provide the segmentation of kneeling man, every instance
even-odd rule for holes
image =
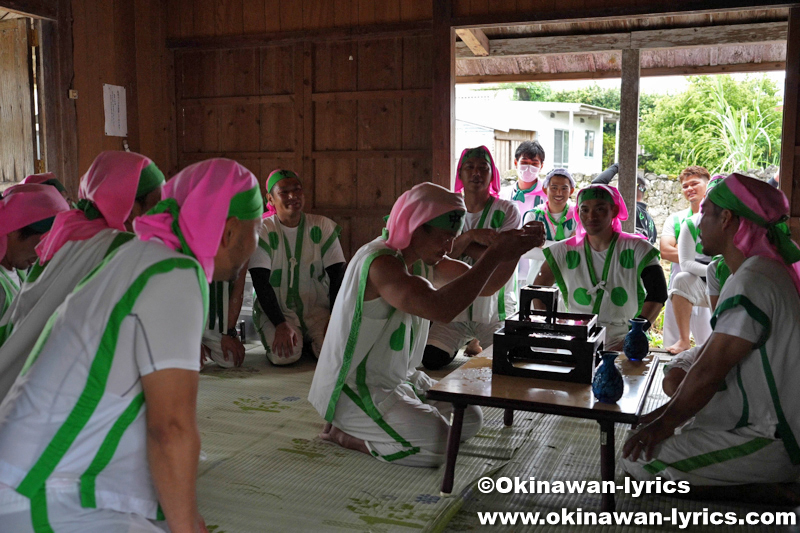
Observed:
[[[460,196],[432,183],[423,183],[402,194],[392,209],[387,225],[388,234],[376,239],[360,248],[348,266],[339,297],[336,302],[309,395],[309,400],[328,423],[321,436],[345,447],[368,453],[381,460],[409,466],[438,466],[444,462],[452,404],[425,400],[426,391],[436,383],[417,368],[422,360],[430,320],[449,323],[479,296],[495,294],[512,275],[520,256],[529,249],[544,244],[542,223],[533,223],[525,229],[499,232],[484,254],[471,267],[447,257],[462,226],[466,207]],[[462,437],[465,441],[476,434],[482,425],[482,411],[474,406],[466,409]]]
[[[800,367],[796,364],[800,333],[797,323],[800,312],[800,250],[790,237],[785,222],[790,207],[783,193],[764,182],[733,173],[710,192],[703,204],[700,227],[705,255],[722,254],[731,273],[723,286],[712,319],[713,332],[669,403],[640,419],[644,426],[625,443],[623,468],[639,480],[661,477],[672,480],[684,480],[699,486],[797,482],[800,472],[800,387]],[[717,495],[736,494],[734,489],[715,488]],[[714,495],[712,489],[705,487],[706,495]],[[758,494],[751,492],[746,497],[757,498]]]

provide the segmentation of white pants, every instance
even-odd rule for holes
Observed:
[[[691,428],[664,441],[656,448],[653,460],[647,461],[642,457],[635,462],[622,458],[622,469],[638,480],[653,480],[658,477],[675,481],[687,481],[693,485],[735,485],[757,483],[777,483],[796,482],[800,477],[800,467],[793,465],[781,440],[767,439],[743,427],[735,432],[697,428]]]
[[[382,418],[382,425],[371,418],[344,393],[339,397],[333,425],[346,433],[363,440],[374,457],[398,465],[421,467],[437,467],[445,462],[447,442],[453,408],[452,403],[425,400],[425,394],[436,382],[424,373],[417,370],[407,382],[402,383],[392,390],[383,390],[373,396],[385,396],[383,400],[375,404]],[[483,414],[479,406],[470,406],[465,409],[461,438],[462,442],[476,435],[483,424]],[[398,441],[397,436],[404,440],[405,444]],[[389,431],[394,432],[396,436],[390,435]]]
[[[698,276],[685,272],[679,272],[674,278],[669,293],[670,299],[676,294],[685,298],[694,306],[699,307],[710,307],[709,301],[706,291],[706,282]]]
[[[330,316],[329,314],[318,313],[319,316],[304,320],[308,331],[302,335],[299,320],[288,314],[285,319],[298,331],[298,342],[290,357],[279,357],[272,350],[276,329],[264,312],[255,312],[255,306],[253,316],[255,325],[265,349],[268,360],[275,365],[284,365],[293,363],[300,359],[304,344],[310,341],[312,353],[318,358],[324,340],[325,332]]]
[[[208,350],[210,358],[222,368],[230,368],[234,366],[234,355],[229,353],[227,361],[222,352],[221,342],[222,334],[216,331],[206,330],[203,335],[202,344]]]
[[[73,483],[69,485],[53,487],[48,484],[46,491],[48,520],[55,533],[162,533],[170,531],[166,523],[148,520],[143,516],[106,509],[82,508],[77,483]],[[34,533],[29,499],[8,487],[0,488],[0,531],[12,533]]]
[[[503,322],[499,321],[487,324],[471,321],[465,322],[452,322],[447,324],[432,322],[428,336],[427,344],[434,346],[450,354],[457,352],[460,348],[473,339],[478,339],[482,348],[487,348],[493,344],[493,337],[494,333],[503,327]]]
[[[679,341],[679,333],[672,303],[671,296],[676,293],[687,298],[693,305],[690,321],[690,331],[697,345],[704,344],[713,332],[710,325],[711,313],[705,289],[705,284],[696,276],[687,273],[679,272],[672,276],[670,283],[669,298],[665,305],[663,328],[663,346],[670,346]],[[695,305],[693,300],[700,300],[697,294],[697,287],[695,282],[691,280],[678,282],[678,278],[685,275],[690,276],[703,285],[702,296],[703,305]],[[692,298],[686,295],[691,292]]]

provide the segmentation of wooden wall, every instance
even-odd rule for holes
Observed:
[[[385,216],[400,193],[415,184],[431,178],[431,88],[430,36],[410,36],[357,40],[306,42],[232,50],[180,50],[176,52],[176,76],[178,127],[178,162],[180,167],[210,157],[229,157],[243,163],[264,183],[269,173],[276,168],[289,168],[301,175],[306,193],[306,210],[332,217],[343,227],[342,242],[347,254],[379,234]]]
[[[349,27],[431,20],[432,0],[168,0],[169,35],[173,38],[184,38],[210,36],[233,36],[249,34],[314,30],[337,27]]]
[[[105,150],[122,150],[122,137],[106,137],[104,127],[103,84],[120,85],[126,87],[128,130],[128,138],[131,150],[140,151],[139,134],[135,32],[136,21],[133,3],[127,0],[72,0],[74,67],[74,78],[73,87],[79,92],[76,102],[78,149],[78,171],[80,176],[86,171],[97,154]]]
[[[342,242],[347,255],[378,235],[397,195],[417,183],[431,179],[432,153],[432,43],[430,32],[417,26],[406,31],[402,23],[430,19],[431,1],[234,1],[214,2],[216,10],[203,3],[174,0],[167,4],[167,31],[173,44],[177,153],[177,168],[211,157],[229,157],[242,163],[258,176],[263,186],[269,173],[276,168],[290,168],[301,176],[306,194],[306,211],[330,216],[343,227]],[[327,27],[377,24],[368,35],[351,36],[326,31]],[[272,31],[285,36],[272,44],[237,40],[244,34],[268,34]],[[294,30],[315,30],[308,37]]]

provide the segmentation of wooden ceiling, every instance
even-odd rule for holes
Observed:
[[[756,10],[654,17],[634,17],[622,19],[567,22],[492,27],[457,31],[462,39],[456,46],[456,80],[460,83],[608,78],[620,77],[621,49],[641,48],[641,76],[666,75],[714,74],[733,72],[780,70],[785,69],[788,9],[761,9]],[[475,56],[484,53],[488,43],[488,56]]]

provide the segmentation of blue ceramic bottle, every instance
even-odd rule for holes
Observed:
[[[643,328],[648,320],[641,318],[634,318],[629,321],[631,325],[631,329],[625,337],[623,345],[623,350],[626,356],[632,361],[640,361],[647,356],[649,349],[649,344],[648,339]]]
[[[604,403],[616,403],[623,395],[624,386],[622,376],[616,367],[614,362],[619,353],[615,351],[600,351],[602,361],[596,371],[592,386],[593,393],[598,400]]]

